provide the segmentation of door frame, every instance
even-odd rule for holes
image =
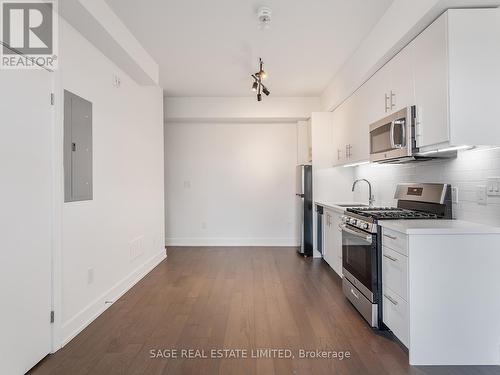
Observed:
[[[51,217],[52,225],[52,309],[54,313],[54,320],[52,326],[51,354],[62,348],[61,328],[62,326],[62,215],[64,200],[64,182],[63,151],[63,112],[64,108],[61,71],[59,67],[59,70],[53,72],[52,87],[52,93],[54,96],[54,105],[52,105],[52,120],[51,127],[52,149],[52,178],[53,182],[52,207],[52,213]]]

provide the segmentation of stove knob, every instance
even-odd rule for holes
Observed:
[[[351,218],[347,217],[345,220],[346,223],[350,223],[351,222]]]
[[[351,222],[351,224],[356,225],[357,223],[357,219],[352,219]]]
[[[367,230],[369,228],[369,224],[368,223],[364,223],[362,226],[362,230],[363,229]]]

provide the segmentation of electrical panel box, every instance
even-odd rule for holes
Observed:
[[[93,172],[92,161],[93,157],[92,150],[92,103],[66,90],[64,92],[64,170],[65,202],[81,201],[93,199]]]

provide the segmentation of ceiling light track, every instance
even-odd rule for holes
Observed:
[[[266,96],[270,96],[270,92],[268,88],[262,83],[263,80],[267,78],[267,73],[264,71],[263,66],[263,62],[261,58],[259,58],[259,71],[251,75],[251,76],[254,80],[253,84],[252,85],[252,90],[256,92],[257,92],[257,101],[262,101],[262,94],[263,92]]]

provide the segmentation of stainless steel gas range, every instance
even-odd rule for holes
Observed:
[[[381,230],[377,223],[381,220],[424,219],[452,219],[451,188],[448,184],[398,184],[394,198],[397,199],[397,207],[374,207],[348,208],[344,214],[340,227],[342,235],[343,290],[345,295],[372,327],[383,328],[382,319],[381,253]]]

